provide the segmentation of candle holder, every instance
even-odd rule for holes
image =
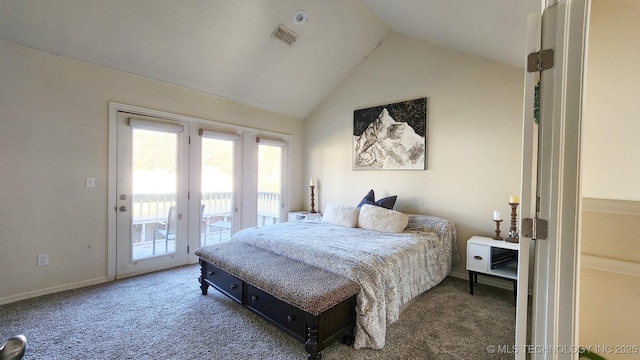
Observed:
[[[500,223],[504,220],[494,220],[494,221],[496,224],[496,228],[495,233],[496,233],[495,237],[492,238],[495,240],[503,240],[502,236],[501,238],[500,235],[501,231],[500,230]]]
[[[311,193],[311,208],[310,213],[316,213],[314,199],[314,190],[315,186],[311,185],[310,187]]]
[[[514,243],[518,243],[519,241],[519,235],[518,233],[516,223],[517,225],[517,208],[519,204],[520,203],[508,203],[511,207],[511,224],[510,228],[509,235],[505,240],[505,241]]]

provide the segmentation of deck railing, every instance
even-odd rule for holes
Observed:
[[[279,222],[279,217],[281,205],[280,194],[273,192],[258,192],[258,207],[257,216],[258,214],[257,225],[261,226],[274,224]]]
[[[176,205],[177,199],[176,194],[133,194],[132,211],[134,222],[134,242],[147,241],[151,239],[154,230],[148,225],[153,225],[161,221],[167,221],[170,207]],[[201,217],[204,219],[215,216],[229,216],[233,213],[232,204],[232,192],[209,192],[207,193],[202,193],[201,202],[203,206]],[[258,215],[257,224],[260,226],[278,223],[281,205],[280,194],[272,192],[258,192]]]

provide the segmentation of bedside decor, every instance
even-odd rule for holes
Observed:
[[[426,123],[427,97],[418,99],[362,109],[354,111],[353,147],[352,170],[426,170]]]
[[[519,235],[517,231],[517,208],[519,204],[519,198],[516,196],[511,196],[509,202],[510,207],[511,205],[511,224],[510,228],[509,235],[505,240],[505,241],[513,243],[519,243]]]
[[[496,233],[495,237],[492,238],[495,240],[503,240],[503,239],[500,235],[501,231],[500,230],[500,224],[503,220],[501,218],[501,212],[499,211],[494,211],[494,214],[493,219],[496,224],[496,228],[495,233]]]
[[[310,184],[311,208],[310,213],[316,213],[315,209],[314,196],[314,190],[315,186],[314,185],[313,178],[310,179]]]

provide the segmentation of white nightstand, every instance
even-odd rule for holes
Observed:
[[[321,220],[322,218],[322,214],[318,212],[316,213],[311,213],[307,211],[298,211],[294,212],[289,212],[288,215],[288,221],[297,221],[306,219],[315,220]]]
[[[478,236],[474,236],[467,241],[467,268],[469,275],[469,284],[470,294],[473,295],[474,287],[477,283],[477,278],[478,274],[496,277],[510,280],[513,282],[514,300],[516,299],[517,293],[517,272],[519,244],[496,240],[486,237]]]

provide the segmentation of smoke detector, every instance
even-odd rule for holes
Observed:
[[[293,18],[294,24],[299,25],[300,25],[306,22],[307,18],[307,16],[306,12],[302,10],[299,10],[294,13]]]

